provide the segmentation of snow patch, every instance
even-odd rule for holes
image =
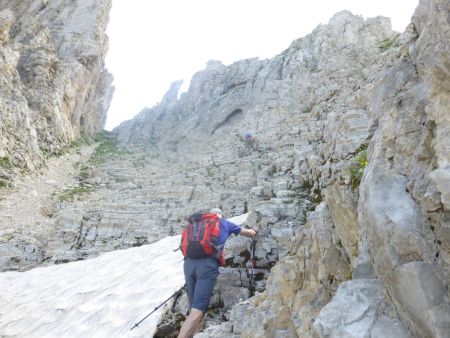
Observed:
[[[180,250],[175,250],[179,247],[181,235],[165,238],[155,243],[134,248],[106,253],[96,258],[64,264],[38,268],[24,272],[6,272],[0,274],[0,337],[71,337],[152,337],[160,320],[164,306],[159,309],[132,331],[132,327],[184,285],[183,258]],[[240,225],[246,221],[249,213],[228,219]]]
[[[183,257],[180,250],[174,251],[179,245],[181,236],[171,236],[149,245],[107,253],[93,259],[39,268],[24,272],[6,272],[0,274],[0,336],[6,337],[152,337],[163,311],[163,306],[132,331],[131,327],[184,285],[183,264]]]

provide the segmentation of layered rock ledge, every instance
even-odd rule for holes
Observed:
[[[150,243],[168,235],[180,233],[186,215],[196,210],[219,206],[233,216],[252,211],[247,224],[260,228],[256,253],[259,275],[254,296],[249,290],[249,276],[245,266],[249,256],[248,243],[235,238],[227,246],[227,267],[222,270],[212,307],[221,309],[220,316],[211,316],[201,337],[448,337],[450,330],[449,284],[450,276],[449,143],[449,3],[444,0],[422,0],[405,32],[400,34],[391,30],[389,19],[380,17],[366,20],[347,11],[337,13],[328,24],[319,26],[309,35],[293,42],[289,48],[270,60],[247,59],[226,66],[214,60],[193,77],[188,91],[177,98],[181,82],[175,82],[158,106],[144,109],[139,115],[98,140],[99,145],[90,158],[79,164],[75,186],[55,197],[54,210],[48,218],[49,231],[41,230],[39,236],[45,241],[33,242],[38,235],[17,231],[0,243],[5,252],[14,253],[2,260],[2,269],[25,269],[38,265],[64,262],[91,257],[107,251]],[[245,155],[243,135],[247,129],[253,129],[258,140],[258,150]]]

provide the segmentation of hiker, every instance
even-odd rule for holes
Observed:
[[[256,138],[254,136],[252,131],[250,130],[248,130],[245,135],[245,144],[246,154],[247,156],[252,154],[253,150],[256,150],[257,148]]]
[[[190,307],[190,313],[183,324],[180,331],[178,338],[190,338],[200,330],[204,316],[208,308],[216,279],[219,273],[219,267],[224,265],[223,249],[226,241],[231,234],[242,235],[250,238],[256,236],[256,231],[252,229],[245,229],[223,218],[223,211],[217,208],[213,208],[209,213],[195,213],[188,218],[188,225],[183,232],[180,249],[185,257],[184,266],[184,271]]]

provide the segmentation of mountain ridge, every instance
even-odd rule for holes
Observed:
[[[248,299],[248,271],[244,268],[250,247],[237,239],[231,239],[227,250],[227,267],[221,270],[217,286],[220,294],[211,301],[226,322],[213,317],[199,337],[281,337],[339,336],[343,333],[351,336],[404,337],[447,337],[450,319],[448,286],[450,253],[448,188],[449,100],[448,54],[449,46],[448,2],[441,0],[422,0],[405,32],[399,34],[391,30],[389,20],[381,17],[365,20],[345,10],[307,36],[294,41],[288,49],[269,60],[250,59],[238,61],[228,66],[214,60],[192,78],[189,90],[178,98],[181,82],[175,82],[159,104],[142,112],[97,140],[99,146],[90,160],[79,164],[78,185],[71,190],[71,198],[59,202],[49,221],[52,231],[47,243],[40,243],[40,259],[26,244],[30,239],[17,232],[9,240],[1,242],[4,252],[14,252],[16,247],[25,248],[6,258],[3,269],[20,269],[31,261],[35,265],[84,259],[108,251],[150,243],[181,231],[186,215],[200,209],[219,207],[234,216],[252,210],[248,225],[260,227],[257,249],[257,267],[264,277],[257,281],[258,294]],[[247,129],[254,130],[259,148],[250,155],[245,155],[243,135]],[[242,326],[242,317],[251,325]]]

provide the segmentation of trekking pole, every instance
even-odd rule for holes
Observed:
[[[171,296],[168,298],[162,303],[159,306],[155,307],[155,309],[147,315],[141,320],[133,326],[130,330],[130,331],[137,327],[146,319],[157,310],[171,299],[181,292],[186,286],[186,283],[182,288],[177,291]]]

